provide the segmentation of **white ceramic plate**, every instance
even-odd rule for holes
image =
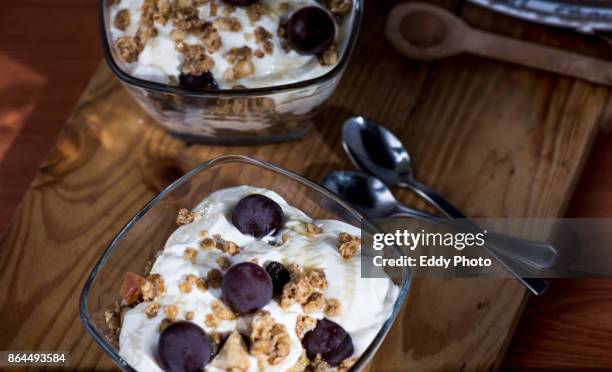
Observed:
[[[596,31],[601,31],[612,30],[612,0],[468,0],[468,1],[502,13],[535,22],[571,28],[581,32],[592,33]]]

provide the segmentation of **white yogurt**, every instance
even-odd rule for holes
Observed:
[[[277,32],[280,21],[280,15],[274,11],[264,14],[257,22],[251,22],[244,7],[236,7],[230,16],[235,18],[242,24],[242,31],[236,32],[219,30],[222,46],[217,52],[207,54],[214,60],[215,65],[211,73],[221,88],[230,88],[235,85],[242,85],[248,88],[266,87],[291,83],[310,79],[323,75],[334,66],[322,66],[318,61],[316,56],[307,56],[301,55],[292,50],[286,51],[282,48]],[[175,43],[170,36],[173,26],[171,19],[166,25],[155,23],[158,34],[153,40],[148,42],[135,63],[123,64],[127,72],[136,77],[157,82],[168,83],[172,80],[178,81],[183,56],[175,50]],[[259,47],[253,35],[255,30],[261,26],[273,35],[271,40],[274,46],[272,55],[267,54],[262,58],[251,58],[256,70],[253,76],[233,81],[226,81],[222,76],[230,66],[224,55],[231,49],[248,46],[255,52]],[[122,0],[110,8],[112,42],[123,36],[135,36],[138,27],[141,6],[144,0]],[[131,22],[125,32],[115,27],[112,23],[117,13],[123,9],[129,9]],[[211,22],[224,16],[222,9],[224,3],[220,0],[214,0],[220,8],[216,16],[210,16],[210,5],[206,4],[198,8],[200,18]],[[305,6],[318,4],[317,0],[286,0],[288,7],[286,14]],[[272,9],[277,9],[280,0],[261,0],[260,3],[267,5]],[[191,35],[185,40],[189,44],[203,44],[199,38]],[[342,39],[345,32],[344,27],[338,27],[338,38]]]
[[[211,313],[211,303],[221,297],[221,289],[194,290],[186,294],[180,293],[179,285],[189,273],[204,277],[209,270],[219,267],[215,261],[218,256],[228,256],[233,264],[257,258],[260,264],[273,260],[286,264],[293,263],[303,266],[322,268],[329,284],[324,294],[326,298],[334,298],[340,301],[342,310],[339,316],[329,318],[339,324],[350,334],[354,345],[354,357],[362,354],[390,315],[400,289],[388,278],[362,278],[360,274],[360,254],[348,259],[342,258],[335,246],[342,231],[359,237],[360,232],[358,228],[336,220],[312,220],[301,211],[287,204],[285,200],[273,191],[246,186],[218,190],[202,201],[194,210],[201,215],[192,223],[179,227],[169,238],[162,253],[155,262],[151,272],[160,274],[165,281],[166,294],[155,302],[164,305],[177,305],[179,312],[178,319],[184,319],[186,311],[195,312],[193,322],[209,332],[229,332],[233,330],[246,331],[247,326],[245,318],[229,321],[223,320],[216,329],[209,329],[204,323],[205,315]],[[161,371],[155,359],[160,324],[165,316],[161,310],[153,319],[148,319],[144,311],[149,303],[141,303],[126,313],[120,333],[120,354],[131,366],[140,371]],[[233,226],[229,217],[235,204],[244,197],[254,193],[262,194],[276,201],[284,211],[286,223],[281,234],[289,233],[289,240],[280,247],[268,244],[275,238],[269,236],[259,240],[243,234]],[[303,314],[302,307],[296,304],[287,311],[282,309],[275,299],[263,308],[270,313],[276,322],[283,324],[287,329],[291,343],[290,353],[279,365],[265,367],[270,371],[284,371],[297,364],[303,349],[294,329],[298,315]],[[240,246],[240,253],[231,257],[216,248],[210,251],[198,250],[198,255],[193,263],[183,257],[186,247],[199,247],[201,230],[207,230],[210,235],[219,234],[223,239],[232,241]],[[308,221],[322,228],[322,233],[314,236],[305,236],[291,229]],[[249,371],[258,371],[256,358],[251,357]],[[324,313],[312,313],[307,315],[320,319],[324,317]],[[217,370],[209,364],[205,369],[212,372]]]

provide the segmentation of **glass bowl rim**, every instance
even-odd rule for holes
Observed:
[[[95,264],[84,285],[79,298],[79,310],[81,322],[86,330],[94,340],[115,363],[126,371],[138,372],[124,360],[123,360],[102,334],[98,333],[89,316],[87,301],[89,290],[96,278],[98,273],[103,267],[117,245],[128,231],[151,209],[155,206],[170,193],[197,174],[218,164],[242,162],[272,171],[284,177],[288,177],[301,184],[322,194],[341,206],[346,211],[359,221],[365,223],[379,233],[379,228],[360,213],[333,193],[317,183],[309,179],[280,166],[244,155],[223,155],[203,162],[172,183],[149,201],[140,209],[114,237]],[[365,367],[386,336],[397,317],[407,295],[410,284],[410,277],[408,269],[404,267],[399,293],[393,305],[392,311],[370,344],[349,371],[355,371]],[[401,251],[397,246],[392,247],[401,254]]]
[[[241,97],[257,95],[266,95],[290,91],[302,88],[307,88],[330,80],[337,75],[347,66],[356,44],[359,33],[363,15],[364,0],[353,0],[354,13],[354,17],[348,41],[344,52],[337,64],[329,71],[324,74],[317,77],[288,84],[257,88],[235,89],[206,89],[195,91],[171,85],[146,80],[134,77],[127,73],[119,66],[115,60],[107,34],[105,19],[106,10],[105,5],[106,0],[98,0],[98,21],[104,58],[114,75],[118,77],[121,81],[130,85],[149,90],[184,96],[200,97],[219,96],[230,96]]]

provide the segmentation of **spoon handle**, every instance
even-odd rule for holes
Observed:
[[[465,219],[468,217],[464,214],[445,198],[432,188],[411,178],[408,178],[398,186],[410,189],[419,196],[427,201],[437,209],[449,217],[455,219]]]
[[[537,270],[551,267],[555,260],[558,254],[556,249],[549,243],[516,238],[498,234],[492,234],[495,244],[493,248],[505,257],[524,264]],[[453,219],[461,219],[469,228],[478,229],[477,225],[445,198],[432,188],[413,179],[406,179],[400,186],[408,188],[427,201],[447,216]]]
[[[538,270],[551,267],[558,255],[556,250],[551,244],[547,243],[515,238],[499,234],[491,234],[492,244],[491,248],[499,255]],[[423,198],[449,217],[455,219],[461,219],[469,228],[478,229],[477,225],[445,198],[432,188],[413,179],[406,179],[400,186],[408,188]]]
[[[546,242],[540,242],[517,238],[499,234],[494,234],[495,242],[501,247],[499,248],[501,254],[514,260],[522,263],[537,270],[551,267],[555,260],[558,254],[556,249],[550,244]],[[472,229],[478,229],[477,225],[445,198],[432,188],[413,179],[408,179],[399,185],[408,188],[427,201],[447,216],[454,219],[460,219]]]
[[[547,242],[540,242],[517,238],[493,232],[488,233],[489,240],[492,244],[491,248],[500,255],[513,261],[536,270],[550,269],[553,266],[558,255],[556,248]],[[451,217],[460,221],[455,221],[451,220],[447,222],[431,214],[406,207],[402,205],[398,205],[398,212],[395,216],[411,217],[423,220],[434,220],[454,227],[461,228],[476,232],[482,230],[475,222],[465,217]]]
[[[527,278],[520,275],[507,263],[508,259],[517,259],[517,257],[509,257],[500,250],[489,250],[489,253],[496,259],[511,273],[528,289],[535,295],[538,296],[544,293],[548,289],[549,285],[548,281],[538,278]],[[416,218],[422,220],[431,221],[433,220],[438,223],[442,223],[450,225],[454,227],[460,227],[461,224],[452,223],[452,220],[444,221],[438,217],[427,213],[406,207],[401,204],[397,206],[397,211],[389,217],[395,217]],[[491,234],[488,238],[492,238],[493,242],[499,238],[497,237],[506,238],[503,235]],[[502,259],[497,255],[501,252],[506,259]],[[495,246],[494,243],[491,247]]]
[[[504,61],[560,74],[608,86],[612,84],[612,63],[599,59],[572,52],[520,40],[508,37],[485,32],[471,28],[464,39],[464,48],[467,52]]]

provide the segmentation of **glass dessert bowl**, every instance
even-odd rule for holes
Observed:
[[[305,134],[318,110],[334,91],[348,63],[357,38],[362,12],[363,0],[331,0],[323,2],[306,0],[99,0],[100,25],[105,58],[111,69],[144,110],[169,132],[188,141],[228,144],[253,144],[296,139]]]
[[[361,278],[359,272],[361,257],[355,243],[360,225],[370,226],[357,212],[319,185],[274,165],[241,156],[224,156],[202,164],[175,182],[146,205],[115,238],[95,266],[81,294],[80,305],[81,318],[87,330],[108,355],[124,370],[159,370],[167,355],[162,349],[163,335],[189,325],[200,336],[206,334],[210,371],[221,370],[230,363],[260,363],[264,370],[299,370],[316,360],[315,352],[335,367],[351,365],[351,370],[362,370],[372,358],[397,316],[408,289],[408,272],[395,272],[387,278]],[[286,350],[272,355],[254,334],[271,334],[259,325],[269,323],[280,343],[270,350]],[[346,336],[331,353],[316,348],[331,328],[332,333]],[[250,224],[249,210],[268,210],[263,218],[267,223]],[[243,361],[227,360],[226,344],[233,350],[242,350]],[[240,295],[241,288],[258,295],[248,300]],[[342,356],[341,360],[329,359],[330,355]],[[385,254],[402,255],[400,251],[392,251]],[[279,225],[278,212],[284,221]],[[248,348],[241,340],[248,339]],[[219,348],[220,339],[226,340]]]

